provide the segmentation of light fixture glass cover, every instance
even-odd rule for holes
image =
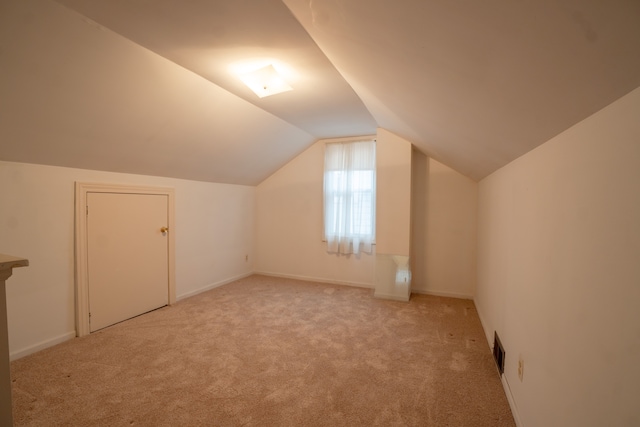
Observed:
[[[293,89],[278,73],[272,64],[268,65],[253,71],[239,74],[239,78],[257,95],[261,98],[292,90]]]

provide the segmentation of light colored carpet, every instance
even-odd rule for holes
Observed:
[[[15,426],[438,426],[515,426],[499,377],[472,301],[413,294],[409,303],[372,299],[372,290],[267,277],[255,275],[105,329],[87,337],[75,339],[13,362],[12,369]]]

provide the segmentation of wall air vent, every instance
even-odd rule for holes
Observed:
[[[505,352],[500,340],[498,336],[496,331],[494,331],[493,355],[499,372],[501,376],[504,371],[505,356]]]

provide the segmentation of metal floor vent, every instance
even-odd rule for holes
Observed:
[[[494,337],[493,354],[497,367],[499,371],[500,375],[502,375],[504,371],[505,356],[505,352],[500,340],[496,332],[494,330]]]

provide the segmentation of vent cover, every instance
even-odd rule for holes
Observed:
[[[505,356],[505,352],[500,340],[498,336],[496,331],[494,331],[494,336],[493,355],[499,372],[501,376],[504,371]]]

